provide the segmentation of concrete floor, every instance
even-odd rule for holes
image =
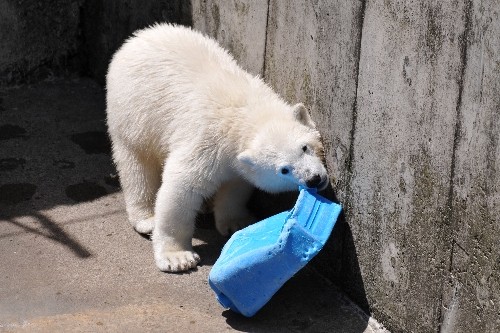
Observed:
[[[200,221],[193,245],[202,258],[202,264],[197,270],[184,274],[165,274],[155,268],[150,241],[135,233],[127,223],[123,199],[110,158],[105,132],[103,89],[92,81],[85,79],[55,79],[32,86],[13,87],[0,93],[0,332],[217,332],[232,331],[255,332],[387,332],[381,325],[367,316],[334,286],[315,272],[313,268],[307,267],[290,280],[254,318],[246,318],[220,307],[207,283],[207,276],[225,241],[208,224]]]

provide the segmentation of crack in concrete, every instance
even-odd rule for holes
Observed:
[[[354,143],[356,130],[357,116],[358,85],[359,82],[360,68],[362,39],[363,35],[363,30],[366,6],[366,0],[361,1],[361,6],[358,18],[357,24],[359,31],[359,36],[356,44],[357,58],[356,71],[355,76],[356,80],[355,85],[355,92],[354,101],[352,107],[352,126],[350,132],[350,143],[348,155],[347,160],[347,179],[346,198],[352,198],[352,191],[351,187],[353,172]],[[346,201],[347,206],[351,201],[350,199]]]
[[[264,39],[265,37],[264,46],[263,57],[264,57],[263,61],[263,65],[261,73],[262,77],[266,78],[265,77],[266,71],[267,48],[268,40],[268,32],[270,13],[270,4],[271,0],[268,0],[267,3],[266,23],[265,30],[265,34]]]
[[[464,12],[464,29],[462,34],[459,38],[460,44],[460,61],[461,65],[460,72],[457,82],[459,88],[456,105],[455,123],[451,162],[449,183],[447,205],[447,215],[444,221],[444,225],[449,227],[453,222],[453,204],[456,157],[459,142],[461,138],[462,96],[463,98],[465,72],[467,68],[467,56],[472,23],[471,18],[473,8],[471,0],[466,0]],[[438,332],[449,332],[448,328],[453,326],[450,320],[449,311],[443,313],[444,292],[444,285],[439,302],[439,319]],[[453,251],[454,245],[460,246],[452,237],[450,260],[448,274],[452,269]],[[456,311],[454,305],[456,302],[457,293],[454,293],[452,304],[453,309]],[[444,226],[441,226],[441,232],[443,235]]]

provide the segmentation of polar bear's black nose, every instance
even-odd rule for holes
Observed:
[[[309,188],[314,188],[318,187],[318,186],[322,181],[322,180],[321,176],[317,175],[314,175],[312,178],[306,181],[306,186]]]

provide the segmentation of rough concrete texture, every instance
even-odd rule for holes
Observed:
[[[236,59],[246,70],[255,75],[263,75],[266,34],[266,24],[268,8],[268,0],[260,0],[192,0],[192,22],[194,28],[218,40]]]
[[[200,218],[193,246],[203,259],[201,266],[195,271],[184,274],[164,274],[155,267],[150,241],[135,233],[127,222],[123,199],[109,155],[110,147],[105,133],[103,89],[92,80],[59,80],[4,90],[0,95],[0,262],[0,332],[216,332],[235,331],[258,332],[388,332],[368,317],[333,285],[316,272],[312,266],[308,266],[288,282],[254,318],[246,318],[221,308],[207,284],[208,274],[225,241],[205,220]]]
[[[84,0],[54,0],[48,5],[43,1],[28,0],[22,1],[0,0],[0,86],[25,80],[46,77],[66,71],[68,67],[76,67],[78,62],[74,57],[78,47],[79,19],[79,8]]]
[[[447,263],[449,274],[445,283],[445,291],[443,299],[443,317],[442,332],[496,332],[500,331],[500,186],[500,17],[500,7],[498,2],[475,2],[471,3],[467,19],[465,39],[467,43],[462,53],[464,63],[462,88],[462,92],[457,110],[457,131],[455,139],[455,161],[453,168],[452,216],[446,240],[449,245],[449,259]]]
[[[372,308],[377,317],[389,322],[398,330],[436,332],[440,326],[442,289],[446,275],[447,245],[444,240],[447,227],[450,183],[457,101],[459,96],[461,72],[460,39],[464,32],[466,8],[463,3],[451,6],[444,3],[403,3],[393,3],[374,1],[366,4],[359,72],[357,114],[354,136],[352,168],[350,224],[358,244],[371,244],[360,248],[358,254],[363,259],[362,274],[369,303],[377,305]]]
[[[231,36],[247,47],[243,54],[252,53],[251,45],[244,42],[262,36],[261,29],[266,26],[264,57],[264,78],[291,103],[302,101],[310,108],[325,141],[328,168],[335,181],[332,185],[345,208],[346,222],[336,229],[335,244],[325,248],[315,267],[337,283],[364,309],[386,324],[393,331],[424,332],[500,332],[499,286],[499,266],[500,220],[498,167],[500,152],[498,147],[500,108],[498,90],[500,83],[499,11],[498,1],[362,1],[348,2],[302,1],[286,2],[269,0],[267,21],[236,17],[238,24],[251,20],[256,28],[252,30],[234,28]],[[226,13],[218,2],[217,10],[207,10],[206,16],[193,15],[193,26],[216,26],[225,20],[234,24],[234,12]],[[203,30],[217,38],[216,28]],[[260,11],[264,6],[260,3],[248,12]],[[236,49],[236,58],[245,63],[245,56],[239,57]],[[252,50],[260,56],[261,46]]]

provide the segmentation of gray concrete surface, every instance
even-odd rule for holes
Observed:
[[[193,246],[203,259],[202,264],[196,271],[185,274],[165,274],[156,269],[149,240],[135,233],[127,222],[123,200],[109,155],[109,144],[105,135],[103,89],[93,81],[84,79],[50,81],[31,86],[14,87],[0,92],[0,254],[0,332],[219,332],[232,331],[255,332],[388,332],[356,307],[343,293],[309,266],[291,279],[254,318],[245,318],[220,307],[207,283],[207,276],[225,241],[212,227],[208,218],[200,218]]]
[[[498,90],[500,84],[499,1],[377,1],[268,1],[267,20],[234,13],[231,8],[248,2],[235,0],[231,2],[212,2],[201,15],[193,15],[193,24],[231,48],[230,44],[243,45],[244,50],[232,48],[236,58],[248,67],[247,56],[253,52],[259,60],[263,47],[254,41],[266,26],[264,54],[264,78],[290,103],[302,101],[310,108],[324,138],[327,162],[337,197],[344,205],[346,222],[333,238],[335,242],[326,248],[314,266],[339,285],[365,310],[387,325],[393,332],[500,332],[499,281],[500,236],[499,135],[500,104]],[[233,42],[228,43],[213,26],[218,26],[219,22],[230,22]],[[260,12],[265,6],[259,2],[246,9],[250,13]],[[244,28],[249,20],[256,28],[251,30]]]
[[[391,321],[395,330],[437,332],[441,318],[441,300],[449,255],[445,237],[447,230],[449,194],[456,116],[456,105],[460,89],[461,61],[459,37],[464,31],[465,5],[407,3],[403,12],[397,5],[375,1],[366,3],[357,94],[357,115],[353,146],[351,197],[352,208],[350,222],[358,243],[372,245],[359,248],[358,254],[363,261],[362,270],[369,304],[377,303],[374,314],[382,320]]]
[[[470,6],[466,36],[468,43],[462,54],[465,64],[463,71],[461,102],[457,110],[458,123],[453,174],[452,217],[446,239],[449,245],[449,277],[445,285],[443,299],[443,332],[491,332],[500,331],[500,96],[500,3],[493,1],[483,3],[474,1]]]
[[[255,75],[263,75],[264,65],[264,58],[266,39],[266,26],[268,7],[268,0],[210,0],[206,1],[202,0],[191,0],[192,12],[192,27],[218,40],[221,45],[234,55],[244,69]]]

